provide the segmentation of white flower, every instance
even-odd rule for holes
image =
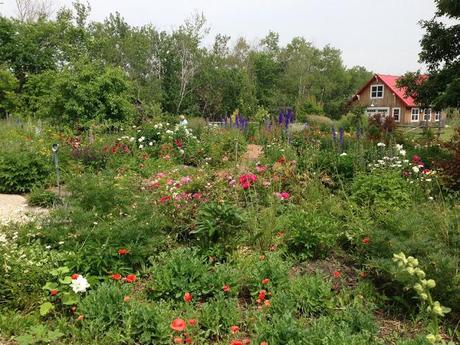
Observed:
[[[418,166],[413,166],[412,169],[415,173],[419,173],[420,170]]]
[[[136,139],[134,137],[130,137],[129,141],[132,142]]]
[[[385,147],[386,146],[385,143],[381,142],[377,143],[377,146],[380,147]]]
[[[399,152],[399,153],[401,156],[405,156],[406,154],[406,150],[402,150],[402,148]]]
[[[149,146],[153,146],[153,142],[149,142]]]
[[[141,142],[145,140],[145,137],[143,136],[139,138],[138,141]]]
[[[145,146],[141,144],[140,146],[139,144],[139,149],[143,149],[144,147]]]
[[[79,275],[77,279],[72,280],[71,284],[70,285],[74,292],[77,293],[82,293],[86,291],[90,286],[86,278],[85,278],[80,275]]]
[[[185,153],[184,150],[180,149],[182,150],[179,150],[180,154],[183,155]]]
[[[166,130],[166,133],[169,134],[173,134],[174,132],[170,130]]]
[[[433,179],[429,178],[424,181],[428,182],[431,182],[432,180]]]
[[[341,156],[347,156],[347,154],[348,153],[344,152],[339,155]]]
[[[400,151],[403,149],[403,145],[401,144],[396,144],[396,148],[399,152]]]
[[[431,202],[434,198],[431,196],[427,198],[430,200]]]

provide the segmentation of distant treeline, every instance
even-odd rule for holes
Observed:
[[[294,107],[298,117],[307,114],[324,114],[335,119],[343,113],[346,101],[372,74],[363,67],[346,68],[343,63],[340,50],[327,46],[320,49],[301,37],[296,37],[285,46],[280,46],[278,33],[271,32],[255,46],[250,46],[244,38],[239,38],[230,46],[230,36],[216,34],[212,47],[204,48],[203,40],[209,31],[204,16],[197,13],[172,32],[159,31],[152,25],[130,26],[119,13],[111,14],[102,22],[89,22],[90,7],[76,2],[73,8],[59,10],[54,19],[41,15],[20,19],[0,17],[0,117],[13,113],[70,122],[82,122],[93,119],[122,121],[139,116],[148,116],[157,112],[194,115],[216,118],[232,113],[237,109],[248,117],[260,111],[276,112],[282,106]]]

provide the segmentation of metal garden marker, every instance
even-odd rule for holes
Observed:
[[[56,144],[56,143],[52,145],[52,149],[53,159],[55,165],[56,173],[56,177],[58,190],[58,194],[59,198],[61,196],[60,185],[60,173],[58,156],[59,144]]]

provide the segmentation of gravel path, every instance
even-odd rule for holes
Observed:
[[[0,225],[4,225],[10,222],[25,222],[29,220],[35,216],[47,213],[49,210],[41,208],[35,207],[28,207],[26,198],[20,195],[8,194],[0,194]]]

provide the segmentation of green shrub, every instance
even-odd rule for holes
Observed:
[[[288,231],[286,235],[286,241],[289,252],[303,258],[318,258],[326,256],[331,249],[335,246],[340,235],[339,228],[339,223],[327,214],[313,209],[308,211],[301,211],[290,213],[288,220]]]
[[[399,172],[392,172],[376,171],[371,173],[358,175],[353,182],[351,198],[359,205],[364,206],[368,206],[383,210],[405,208],[410,200],[411,196],[408,182],[402,178]]]
[[[328,312],[333,306],[333,295],[330,282],[329,282],[319,275],[312,275],[308,276],[301,276],[290,279],[289,284],[278,293],[274,295],[272,302],[272,306],[275,312],[294,312],[298,315],[306,317],[313,316],[317,316]]]
[[[50,174],[50,161],[43,157],[30,151],[21,150],[15,151],[0,151],[0,193],[23,193],[28,192],[35,187],[40,187],[44,186]]]
[[[226,254],[234,245],[234,240],[238,238],[237,234],[241,231],[245,223],[245,219],[242,217],[241,212],[237,207],[230,205],[211,202],[205,204],[198,213],[197,224],[195,228],[191,233],[195,235],[200,245],[203,249],[211,254],[221,256]]]
[[[152,263],[151,273],[154,278],[150,284],[150,291],[149,296],[155,300],[166,300],[170,299],[178,301],[182,301],[184,295],[187,291],[194,296],[194,300],[198,300],[204,296],[210,295],[217,290],[221,290],[221,287],[216,287],[211,275],[209,266],[206,262],[206,258],[199,255],[196,250],[185,248],[180,248],[173,251],[161,253]]]
[[[47,207],[51,207],[55,205],[60,203],[60,198],[53,192],[42,189],[33,189],[27,198],[29,207],[30,206]]]

